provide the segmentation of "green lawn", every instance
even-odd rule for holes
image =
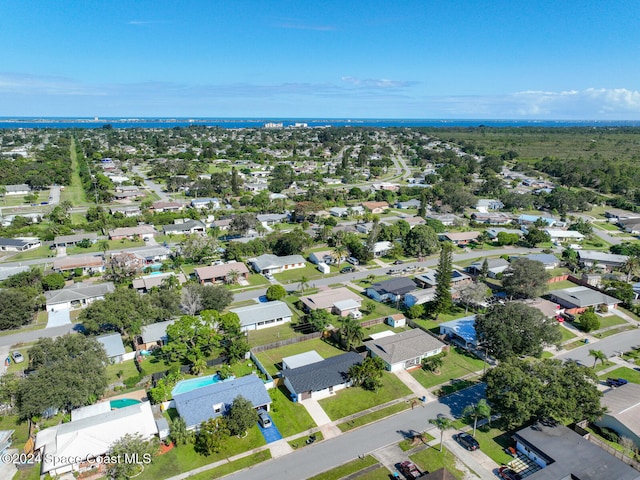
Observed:
[[[375,311],[365,314],[361,320],[362,321],[368,320],[374,318],[385,317],[399,313],[400,313],[400,310],[393,307],[388,304],[380,303],[373,300],[368,297],[357,290],[347,287],[352,291],[358,295],[362,299],[363,305],[365,301],[370,301],[374,302],[375,306]]]
[[[600,325],[600,329],[611,327],[617,325],[627,324],[628,322],[620,317],[614,314],[603,317],[599,315]]]
[[[27,469],[22,469],[17,471],[12,480],[40,480],[40,473],[41,465],[42,464],[38,463]]]
[[[309,437],[305,433],[305,435],[297,437],[287,443],[295,450],[296,449],[303,448],[307,446],[306,441]],[[318,431],[313,434],[316,438],[315,443],[324,439],[323,435],[321,431]]]
[[[336,480],[343,479],[370,466],[378,464],[378,461],[372,456],[368,455],[362,459],[357,459],[330,470],[309,478],[308,480]]]
[[[421,369],[411,372],[411,375],[422,385],[426,388],[428,388],[445,383],[453,379],[457,379],[475,372],[483,370],[483,361],[474,356],[454,347],[444,359],[444,363],[440,370],[442,371],[439,376]]]
[[[621,232],[621,229],[614,224],[607,222],[593,222],[592,225],[596,228],[612,232]]]
[[[297,284],[302,277],[306,277],[309,282],[309,287],[313,283],[312,280],[324,277],[325,275],[320,272],[314,264],[306,263],[304,268],[297,268],[275,274],[273,275],[281,284]],[[295,288],[299,288],[298,284]]]
[[[284,387],[268,390],[272,400],[271,408],[269,413],[281,434],[285,438],[310,429],[316,427],[316,424],[302,404],[293,402],[289,399],[287,391]]]
[[[345,432],[353,429],[376,421],[407,409],[411,406],[409,402],[401,402],[364,415],[338,425],[338,428],[343,432]]]
[[[191,480],[209,480],[223,477],[243,469],[251,467],[271,458],[271,452],[267,449],[228,463],[222,465],[202,473],[187,477]]]
[[[616,307],[622,312],[628,315],[635,320],[640,322],[640,317],[634,313],[620,306]]]
[[[0,417],[0,430],[15,430],[13,437],[12,448],[20,449],[21,451],[28,439],[29,433],[29,425],[28,421],[20,421],[17,415],[4,415]]]
[[[595,337],[600,338],[604,338],[620,333],[625,332],[623,331],[635,330],[637,327],[627,324],[602,332],[593,334]]]
[[[108,240],[109,246],[109,250],[116,250],[129,248],[143,246],[147,244],[142,240],[131,240],[123,239],[121,240]],[[70,255],[90,253],[97,253],[103,251],[98,242],[93,244],[87,248],[78,247],[76,246],[67,248],[67,254]]]
[[[347,416],[410,394],[412,392],[393,374],[384,371],[382,379],[382,386],[375,392],[365,390],[359,387],[353,387],[338,391],[335,395],[318,401],[327,414],[333,421]]]
[[[138,372],[134,360],[129,360],[118,364],[108,365],[106,368],[107,375],[109,384],[117,382],[122,381],[127,378],[137,376]],[[118,375],[120,372],[120,376]]]
[[[380,467],[373,470],[362,473],[357,475],[357,480],[389,480],[390,476],[389,470],[385,467]]]
[[[439,448],[428,448],[408,457],[424,472],[432,472],[444,467],[451,472],[456,479],[461,480],[464,478],[464,473],[456,468],[456,465],[459,461],[454,455],[445,448],[439,453]]]
[[[640,384],[640,372],[636,370],[626,367],[620,367],[608,372],[601,377],[605,378],[607,377],[618,378],[623,378],[633,383]]]
[[[264,345],[290,338],[291,338],[303,335],[293,329],[290,323],[280,325],[273,327],[256,330],[252,330],[248,332],[249,344],[252,346]]]
[[[42,246],[40,247],[16,254],[16,255],[5,257],[5,260],[13,262],[40,258],[44,258],[51,257],[55,255],[53,251],[47,246]],[[53,258],[51,261],[53,262]]]
[[[256,423],[255,427],[250,428],[246,437],[241,439],[234,436],[228,437],[225,441],[219,453],[208,456],[204,456],[196,453],[192,444],[182,446],[175,448],[160,456],[155,457],[153,463],[145,467],[144,472],[136,478],[140,480],[158,480],[174,476],[217,461],[222,460],[237,454],[265,445],[265,441]],[[216,477],[205,477],[203,478],[214,478]]]
[[[283,357],[286,357],[309,351],[314,350],[323,358],[327,358],[345,353],[344,351],[339,349],[320,339],[313,339],[262,352],[256,354],[257,357],[268,372],[272,375],[277,373]]]
[[[435,439],[435,437],[426,432],[422,432],[423,441],[419,441],[418,443],[414,443],[414,438],[407,438],[401,441],[398,445],[403,451],[407,451],[411,450],[424,443],[427,443]]]
[[[550,291],[558,290],[562,289],[575,287],[578,286],[578,285],[568,280],[564,280],[559,282],[549,283],[548,286],[547,290]]]
[[[60,202],[67,200],[71,202],[73,206],[78,206],[86,203],[87,201],[85,193],[82,187],[82,182],[79,173],[78,162],[77,158],[75,141],[72,137],[70,147],[71,175],[70,184],[64,187],[64,190],[61,189],[60,196]]]
[[[562,341],[566,341],[575,338],[577,335],[567,328],[561,326],[560,331],[562,335]]]
[[[505,464],[514,459],[503,451],[509,446],[513,446],[512,433],[514,432],[505,432],[502,430],[485,425],[477,429],[475,438],[477,439],[480,445],[480,449],[497,463],[500,465]],[[469,432],[471,435],[472,431]]]

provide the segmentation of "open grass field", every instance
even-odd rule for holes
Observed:
[[[61,190],[60,201],[70,201],[73,206],[79,206],[87,203],[86,195],[82,187],[81,179],[79,174],[78,161],[76,153],[76,148],[75,141],[72,137],[70,145],[71,177],[70,184]]]
[[[444,359],[444,363],[440,369],[441,373],[438,375],[421,369],[412,371],[411,375],[422,385],[427,388],[442,384],[454,379],[459,379],[467,375],[483,370],[484,362],[478,358],[459,349],[452,348],[448,355]]]
[[[347,416],[390,401],[405,396],[410,395],[411,391],[393,374],[385,372],[382,378],[382,386],[375,392],[365,390],[359,387],[353,387],[338,391],[335,395],[318,401],[330,418],[334,421]]]
[[[54,255],[54,254],[48,246],[42,246],[27,251],[21,252],[15,255],[9,256],[4,257],[3,261],[11,262],[29,260],[33,259],[50,257]],[[53,262],[53,257],[51,261]]]
[[[313,339],[262,352],[256,354],[257,357],[268,372],[272,375],[277,373],[281,364],[283,357],[290,356],[309,351],[314,350],[323,358],[327,358],[345,353],[344,351],[339,349],[320,339]]]
[[[302,334],[293,329],[290,323],[285,324],[258,330],[252,330],[248,332],[249,345],[254,346],[264,345],[290,338],[301,336]]]

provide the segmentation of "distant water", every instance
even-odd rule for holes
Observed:
[[[285,128],[297,124],[306,124],[310,127],[320,127],[325,126],[342,127],[346,126],[361,127],[475,127],[483,126],[494,127],[640,127],[640,120],[628,121],[564,121],[542,120],[503,120],[433,119],[324,119],[318,118],[310,119],[278,118],[222,118],[218,119],[198,118],[101,118],[97,119],[89,118],[30,118],[0,117],[0,129],[31,128],[80,128],[91,129],[100,128],[108,124],[115,128],[163,128],[186,127],[194,125],[227,128],[231,129],[248,128],[262,128],[267,123],[281,123]]]

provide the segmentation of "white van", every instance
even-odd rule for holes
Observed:
[[[347,262],[352,264],[353,265],[359,265],[359,260],[354,257],[348,257],[347,260]]]

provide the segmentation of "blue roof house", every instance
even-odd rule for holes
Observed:
[[[440,334],[445,335],[449,338],[460,344],[465,348],[476,348],[478,340],[475,325],[476,315],[472,315],[440,324]]]
[[[225,415],[235,398],[241,396],[250,401],[256,409],[262,408],[268,411],[271,403],[271,398],[262,380],[253,374],[244,377],[231,379],[211,384],[175,395],[173,399],[178,413],[185,421],[188,429],[198,429],[201,423],[215,417]]]

